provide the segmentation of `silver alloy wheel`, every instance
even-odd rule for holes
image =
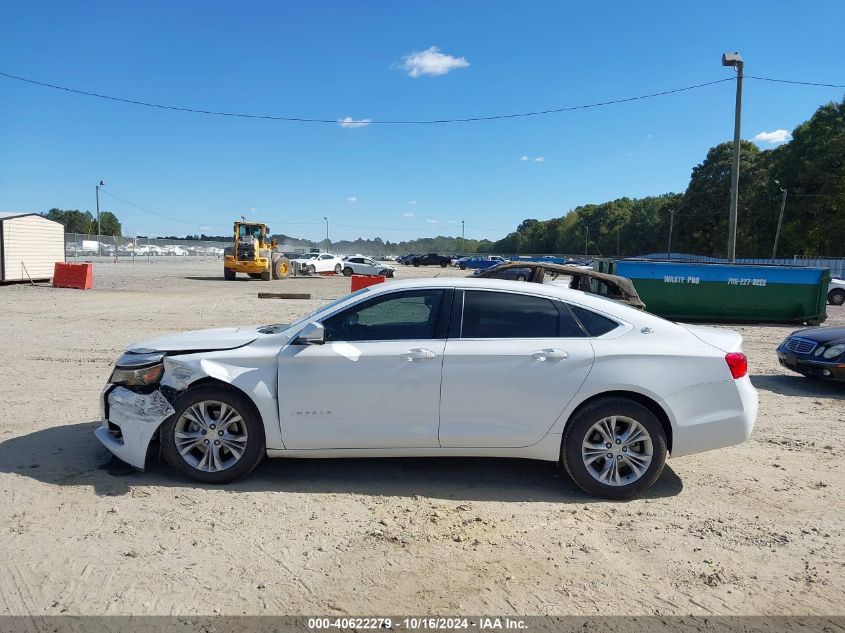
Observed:
[[[638,480],[648,469],[652,461],[653,451],[652,439],[645,427],[634,419],[624,416],[610,416],[597,421],[587,432],[583,441],[581,452],[584,465],[592,477],[603,484],[611,486],[621,486],[630,484]]]
[[[247,446],[248,438],[246,423],[237,410],[223,402],[208,400],[193,404],[184,411],[176,423],[174,431],[175,446],[184,461],[197,470],[208,472],[218,472],[230,468],[241,458]]]

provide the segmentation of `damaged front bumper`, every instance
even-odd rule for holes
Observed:
[[[95,436],[110,452],[123,461],[142,471],[145,467],[148,446],[162,422],[176,412],[166,397],[157,389],[147,394],[136,392],[121,386],[108,384],[101,393],[100,401],[102,425],[96,429]]]

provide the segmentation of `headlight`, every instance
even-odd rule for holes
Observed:
[[[845,353],[845,343],[840,343],[830,347],[823,353],[823,357],[829,359],[835,358]]]
[[[144,387],[156,384],[162,377],[164,369],[162,360],[165,354],[157,353],[135,353],[127,352],[119,358],[109,381],[111,384]]]
[[[824,345],[819,345],[813,353],[814,356],[820,356],[825,350],[826,349]]]
[[[110,379],[111,384],[130,386],[149,386],[157,383],[160,379],[163,373],[163,364],[159,364],[148,367],[133,369],[115,368]]]

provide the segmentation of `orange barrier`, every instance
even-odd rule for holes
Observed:
[[[384,282],[386,278],[385,276],[375,276],[353,275],[351,277],[351,292],[354,292],[363,288],[380,283]]]
[[[93,288],[93,264],[89,263],[82,263],[84,264],[56,262],[54,267],[53,286],[63,288],[89,289]]]

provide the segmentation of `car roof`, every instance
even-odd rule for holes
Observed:
[[[402,280],[391,280],[369,287],[370,292],[379,293],[405,289],[426,288],[450,288],[498,290],[523,294],[545,296],[573,303],[599,311],[633,323],[655,319],[662,320],[658,317],[613,300],[569,288],[561,284],[532,284],[521,281],[485,278],[463,277],[450,277],[446,278],[422,278]]]

